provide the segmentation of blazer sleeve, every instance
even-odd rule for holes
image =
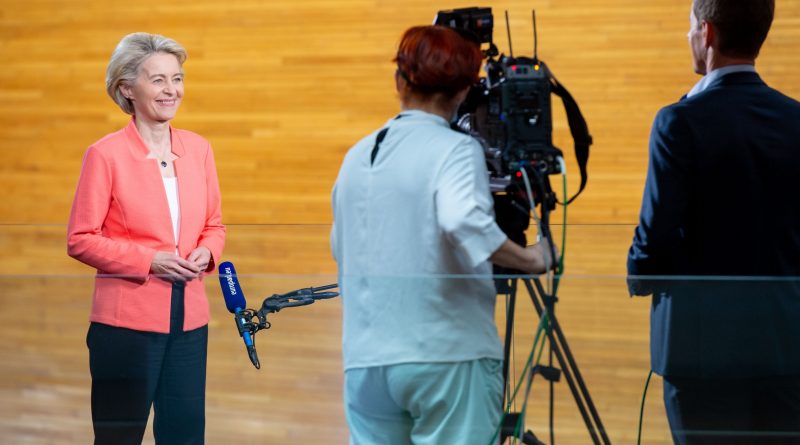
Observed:
[[[638,280],[635,276],[664,275],[678,275],[682,269],[682,262],[686,261],[685,250],[685,224],[689,203],[691,154],[693,149],[693,140],[690,126],[684,117],[673,107],[668,107],[661,110],[656,117],[651,132],[649,147],[649,163],[639,222],[635,230],[633,241],[629,250],[627,265],[629,278],[628,282],[630,295],[649,295],[654,291],[653,287],[656,283],[649,279]]]
[[[85,155],[70,215],[67,231],[67,251],[70,256],[104,273],[140,279],[146,281],[156,250],[131,241],[110,238],[103,235],[103,225],[112,203],[113,177],[110,166],[101,152],[90,146]]]
[[[206,197],[207,197],[205,221],[204,227],[200,234],[198,241],[198,247],[203,246],[208,248],[212,257],[206,272],[213,272],[222,254],[224,246],[226,233],[226,229],[222,222],[221,196],[215,162],[213,152],[209,143],[204,164],[207,190]]]

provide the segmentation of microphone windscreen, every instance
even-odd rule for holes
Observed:
[[[232,313],[235,313],[237,309],[242,309],[246,308],[246,301],[237,277],[235,269],[231,262],[224,262],[220,264],[218,269],[220,285],[227,309]]]

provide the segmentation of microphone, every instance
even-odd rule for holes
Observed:
[[[220,285],[226,306],[229,312],[235,314],[234,319],[238,330],[248,351],[248,355],[253,365],[260,370],[260,364],[250,330],[245,325],[245,318],[241,315],[246,306],[246,301],[237,277],[235,269],[231,262],[223,262],[218,267]]]

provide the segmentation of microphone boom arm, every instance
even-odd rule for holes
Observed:
[[[329,299],[339,296],[338,292],[329,290],[339,287],[337,283],[315,287],[309,287],[296,290],[283,294],[274,294],[263,301],[262,306],[258,311],[251,309],[240,309],[233,315],[241,337],[247,332],[255,345],[255,334],[259,331],[271,328],[271,324],[267,319],[267,314],[278,312],[282,309],[289,307],[295,307],[309,305],[318,300]],[[261,368],[253,346],[250,358],[256,368]]]
[[[260,310],[257,312],[258,318],[266,320],[267,314],[277,312],[284,308],[309,305],[318,300],[325,299],[329,299],[338,296],[338,292],[325,292],[331,289],[338,287],[338,284],[330,284],[318,287],[312,287],[300,289],[283,294],[275,294],[265,299]]]

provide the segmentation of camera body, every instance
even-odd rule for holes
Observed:
[[[551,76],[546,66],[535,58],[498,55],[497,49],[492,41],[493,23],[491,8],[479,8],[473,7],[437,12],[435,24],[450,27],[479,44],[489,44],[488,49],[484,50],[486,76],[480,78],[479,83],[472,88],[458,112],[457,128],[475,136],[484,146],[489,170],[494,178],[504,178],[521,168],[529,168],[543,175],[561,173],[561,165],[558,159],[563,154],[552,143]]]
[[[471,7],[458,9],[438,11],[434,24],[449,27],[461,31],[466,31],[469,38],[476,41],[479,44],[488,43],[492,43],[493,25],[493,17],[491,8],[479,7]],[[493,56],[498,54],[491,54]]]

